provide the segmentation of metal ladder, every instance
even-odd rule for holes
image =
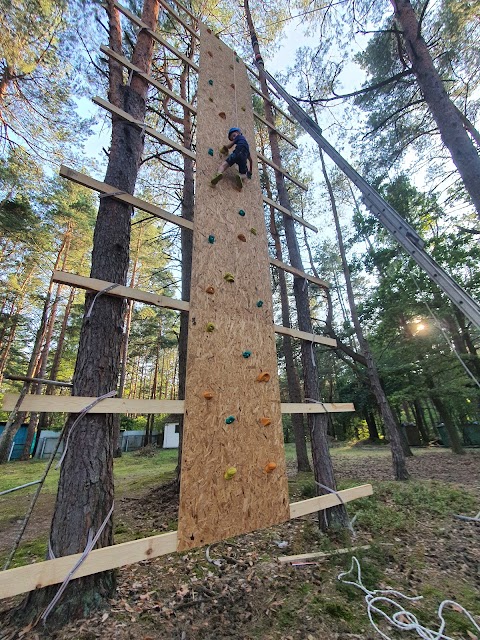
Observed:
[[[267,79],[289,106],[290,113],[302,127],[319,145],[361,192],[363,196],[362,200],[364,204],[430,278],[438,285],[447,296],[464,314],[475,325],[480,328],[480,305],[423,250],[424,242],[413,228],[401,217],[399,213],[382,198],[330,144],[323,136],[321,129],[298,104],[295,99],[263,68]]]

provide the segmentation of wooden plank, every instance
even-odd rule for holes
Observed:
[[[130,413],[149,414],[182,414],[184,410],[184,400],[160,400],[117,398],[107,398],[93,407],[88,413],[107,414],[111,413],[120,414]],[[27,394],[21,405],[22,410],[49,413],[79,413],[96,399],[92,397],[76,396],[62,396]],[[3,410],[11,412],[20,394],[5,394],[3,402]]]
[[[189,311],[189,303],[185,301],[171,298],[167,296],[146,292],[139,289],[118,285],[104,294],[107,295],[122,297],[164,308],[168,308],[181,311]],[[56,270],[53,273],[53,281],[93,291],[103,291],[114,284],[102,280]]]
[[[193,14],[189,9],[177,0],[173,0],[177,7],[186,13],[193,20],[197,23],[199,22],[199,21],[198,17]]]
[[[91,100],[96,104],[102,107],[108,111],[139,127],[140,129],[144,129],[147,134],[168,146],[193,159],[195,159],[195,153],[165,136],[158,131],[148,126],[144,126],[144,124],[134,118],[126,112],[120,109],[111,103],[96,96]]]
[[[296,276],[307,280],[321,287],[325,288],[329,288],[329,284],[321,279],[317,278],[306,273],[285,263],[273,258],[270,258],[270,264],[277,267],[282,269]]]
[[[284,117],[290,122],[295,125],[299,124],[293,118],[277,105],[272,101],[272,99],[265,94],[253,84],[250,84],[251,88],[259,95],[265,100],[267,100],[272,106],[275,109]]]
[[[287,335],[304,340],[311,342],[325,345],[333,347],[337,347],[337,341],[334,339],[328,337],[306,332],[297,329],[281,326],[283,325],[274,325],[275,332],[280,334]]]
[[[75,574],[75,579],[85,576],[169,554],[176,552],[177,540],[177,532],[173,531],[154,536],[93,550],[86,558]],[[62,582],[78,560],[82,554],[71,555],[0,572],[0,598],[12,597],[19,594]]]
[[[277,165],[257,151],[257,155],[260,160],[265,163],[269,166],[283,174],[287,178],[295,184],[300,188],[308,192],[308,187],[304,184],[298,181],[285,170]]]
[[[89,177],[70,168],[63,165],[60,168],[59,175],[76,183],[87,187],[100,193],[113,194],[112,197],[118,200],[129,204],[136,208],[146,212],[154,216],[185,228],[191,229],[195,228],[193,222],[176,215],[170,213],[161,208],[146,201],[126,193],[119,193],[118,188],[103,182],[98,181]]]
[[[284,214],[287,215],[306,227],[310,229],[316,233],[318,233],[318,229],[313,225],[307,222],[307,221],[293,213],[278,203],[267,197],[263,197],[263,201],[268,205],[273,207]]]
[[[75,575],[74,579],[142,561],[173,553],[177,549],[178,533],[174,531],[94,550],[86,558]],[[72,555],[28,565],[0,572],[0,599],[15,596],[19,594],[62,582],[66,576],[81,556],[81,554]],[[341,504],[337,495],[329,494],[300,502],[289,504],[290,518],[296,518]],[[344,502],[348,502],[357,498],[369,496],[373,493],[371,485],[363,485],[338,492]]]
[[[262,116],[254,112],[254,117],[255,117],[261,122],[271,129],[275,131],[280,137],[291,144],[295,149],[299,148],[297,144],[288,136],[282,133],[279,129],[272,125]]]
[[[281,403],[281,410],[282,414],[311,414],[351,412],[355,411],[354,403]]]
[[[319,560],[349,553],[352,553],[359,550],[365,550],[370,548],[370,545],[364,545],[360,546],[356,546],[347,548],[343,548],[327,552],[315,552],[286,556],[280,556],[277,560],[282,564],[299,562],[306,560],[314,559]]]
[[[193,36],[198,40],[199,38],[197,31],[193,28],[185,21],[181,17],[178,13],[174,11],[170,5],[164,0],[159,0],[160,3],[165,10],[176,20]],[[184,10],[186,9],[182,7]]]
[[[302,501],[290,504],[290,518],[297,518],[314,512],[341,504],[341,501],[336,494],[327,494]],[[373,489],[371,484],[367,484],[336,492],[345,503],[356,499],[369,496],[373,494]]]
[[[132,70],[143,78],[152,85],[195,114],[197,111],[195,107],[180,96],[161,83],[151,76],[145,73],[137,66],[133,64],[125,57],[115,52],[109,48],[101,44],[100,50],[108,56],[114,59],[130,70]]]
[[[89,412],[102,414],[113,413],[152,413],[156,414],[169,413],[177,415],[184,413],[185,404],[183,400],[160,400],[117,398],[107,398],[92,408]],[[56,396],[27,394],[21,405],[23,410],[50,413],[78,413],[96,399],[92,397],[76,396]],[[304,413],[324,413],[349,412],[355,410],[353,403],[325,403],[321,404],[309,403],[278,403],[281,414]],[[8,393],[4,395],[3,406],[3,411],[12,411],[20,394]]]
[[[176,56],[182,60],[193,69],[198,72],[199,67],[190,59],[154,31],[149,28],[147,24],[143,22],[140,18],[118,3],[119,2],[114,1],[114,5],[119,11],[140,28],[146,30],[152,37],[155,40],[166,48]]]
[[[199,83],[198,88],[196,202],[187,364],[185,411],[178,534],[180,551],[288,520],[288,492],[282,430],[277,360],[273,324],[273,309],[267,241],[259,172],[240,193],[235,187],[235,169],[227,170],[223,180],[213,188],[210,183],[220,161],[207,151],[224,143],[231,122],[237,123],[249,141],[254,139],[254,122],[249,81],[243,63],[231,50],[201,25]],[[266,370],[270,375],[269,383],[257,382],[257,376]],[[266,464],[273,461],[278,465],[272,473],[265,473]],[[224,474],[232,466],[238,472],[230,479],[225,479]],[[210,245],[205,238],[212,232],[216,241]],[[207,400],[202,396],[205,391],[211,392],[214,398]],[[261,424],[262,416],[272,421],[267,427]],[[232,274],[234,282],[226,282],[223,275]],[[215,324],[212,332],[205,331],[208,322]],[[214,293],[209,295],[205,289],[214,287]],[[249,358],[242,357],[245,351],[252,352]],[[257,235],[249,233],[252,227],[257,228]],[[235,418],[233,424],[225,421],[231,416]],[[255,162],[255,150],[251,148],[252,157]],[[238,240],[241,233],[246,242]]]

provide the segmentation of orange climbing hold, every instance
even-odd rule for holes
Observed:
[[[267,426],[271,425],[271,420],[270,418],[262,417],[260,421],[262,425],[263,426]]]
[[[269,382],[271,377],[269,373],[267,372],[262,372],[256,377],[257,382]]]
[[[275,470],[277,466],[276,463],[272,462],[269,462],[265,467],[265,473],[270,473]]]
[[[244,242],[246,242],[246,238],[244,234],[240,234],[236,237],[241,241]]]
[[[208,286],[205,291],[206,291],[207,294],[212,294],[216,291],[215,290],[213,286]]]
[[[203,397],[208,400],[212,399],[214,396],[213,392],[209,391],[205,391],[203,394]]]

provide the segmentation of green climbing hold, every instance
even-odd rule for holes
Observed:
[[[214,150],[211,148],[209,148],[208,153],[210,156],[214,156]]]
[[[225,419],[225,423],[227,424],[231,424],[235,421],[235,417],[233,416],[229,416]]]
[[[245,359],[249,358],[251,355],[251,351],[244,351],[242,354]]]
[[[213,86],[213,81],[211,78],[208,82],[209,85],[212,86]]]
[[[211,245],[212,244],[215,242],[215,236],[213,235],[209,235],[208,237],[208,241]]]
[[[257,307],[260,308],[262,307],[264,303],[263,302],[262,300],[258,300],[256,304]]]
[[[237,56],[236,58],[236,62],[238,63],[239,62],[239,58]]]
[[[234,278],[233,274],[229,273],[227,273],[224,275],[224,279],[228,282],[232,283],[234,282]]]
[[[240,209],[238,213],[239,213],[239,215],[243,217],[244,215],[245,217],[246,213],[243,209]]]
[[[257,231],[256,228],[252,227],[250,230],[251,233],[256,236],[257,235]]]

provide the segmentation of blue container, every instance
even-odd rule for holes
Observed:
[[[28,424],[22,424],[15,435],[9,459],[11,461],[20,459],[27,437],[28,428]],[[0,422],[0,435],[2,434],[6,425],[6,422]],[[36,432],[33,440],[30,451],[30,456],[32,453],[34,448],[36,437]]]

